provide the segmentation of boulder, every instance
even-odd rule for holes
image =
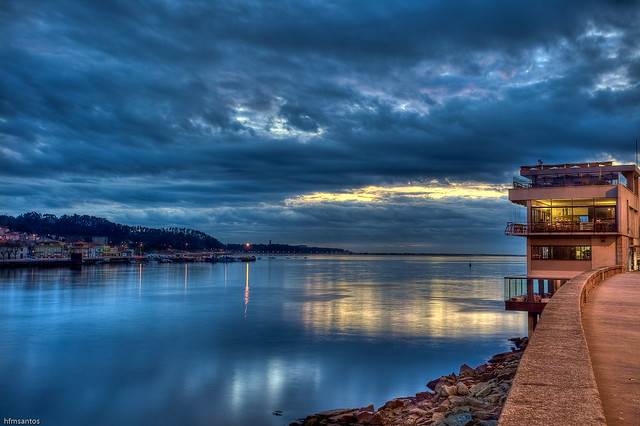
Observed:
[[[488,370],[488,366],[485,364],[479,365],[481,366],[476,367],[475,372],[480,374],[484,373]]]
[[[488,406],[489,405],[485,402],[479,399],[469,396],[464,396],[466,397],[462,397],[462,401],[460,405],[465,405],[470,406],[476,408],[484,408]]]
[[[347,413],[332,417],[329,420],[333,422],[342,423],[346,423],[348,424],[355,423],[357,420],[356,414],[353,412],[349,412],[351,413]]]
[[[413,407],[408,410],[408,413],[411,415],[415,415],[419,417],[424,417],[430,414],[430,412],[426,410],[422,409],[418,407]]]
[[[464,403],[465,398],[461,396],[459,396],[453,395],[455,396],[450,396],[448,399],[451,405],[454,406],[463,405]]]
[[[492,403],[490,404],[495,404],[500,400],[501,396],[500,394],[491,394],[485,398],[487,402]]]
[[[446,386],[443,386],[444,393],[447,395],[441,395],[444,396],[449,396],[456,395],[457,387],[456,385],[445,385]]]
[[[426,391],[427,392],[419,392],[415,394],[416,399],[421,400],[432,399],[430,398],[434,395],[430,392]]]
[[[398,408],[404,407],[405,403],[405,401],[400,399],[393,399],[395,400],[391,400],[384,404],[384,406],[380,409],[383,410],[392,410]]]
[[[436,391],[436,387],[440,382],[441,379],[440,378],[433,380],[429,382],[428,382],[426,386],[430,389]]]
[[[460,366],[459,375],[460,377],[467,376],[471,376],[475,375],[475,369],[474,369],[465,363]]]
[[[433,408],[432,412],[445,412],[448,410],[449,404],[450,404],[448,400],[443,401],[447,403],[446,405],[443,403]]]
[[[357,423],[364,424],[372,424],[371,422],[375,415],[374,413],[367,411],[361,411],[356,414]]]
[[[492,392],[494,388],[495,382],[491,381],[487,382],[482,382],[477,384],[473,386],[469,389],[469,393],[474,396],[481,397],[487,396]]]
[[[444,420],[445,418],[445,414],[440,412],[434,412],[432,417],[432,421],[437,424],[438,424]]]
[[[318,413],[313,417],[323,417],[327,418],[330,417],[334,417],[342,414],[354,412],[356,410],[352,408],[348,409],[338,409],[330,410]]]
[[[453,414],[446,417],[443,422],[443,425],[450,426],[467,426],[473,422],[473,418],[471,414],[467,412],[462,413]]]
[[[467,387],[464,383],[459,382],[456,386],[456,393],[463,396],[469,394],[469,391]]]

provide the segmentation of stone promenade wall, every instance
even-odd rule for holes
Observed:
[[[600,282],[613,275],[623,272],[623,267],[616,266],[597,269],[583,273],[564,284],[554,295],[543,311],[539,322],[519,365],[515,378],[499,420],[499,426],[540,425],[606,425],[605,418],[595,379],[582,324],[581,314],[583,305],[588,302],[590,293]]]

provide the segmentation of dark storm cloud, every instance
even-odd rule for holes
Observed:
[[[640,6],[635,2],[402,2],[210,2],[134,1],[49,3],[18,1],[0,4],[0,178],[5,182],[0,197],[7,212],[14,213],[30,209],[90,212],[137,223],[192,225],[229,239],[284,238],[294,242],[340,243],[367,246],[384,239],[396,248],[410,243],[426,248],[448,246],[433,229],[448,228],[450,247],[459,248],[460,226],[451,228],[433,212],[452,218],[494,208],[480,200],[469,199],[454,205],[443,202],[352,206],[330,205],[288,205],[285,200],[306,193],[430,180],[505,183],[520,163],[614,158],[625,162],[632,158],[633,140],[639,134]],[[504,202],[485,228],[496,230],[509,214]],[[497,249],[505,245],[478,231],[466,230]],[[406,234],[401,224],[412,218],[422,231]]]

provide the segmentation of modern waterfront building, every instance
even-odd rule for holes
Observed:
[[[639,199],[640,169],[635,165],[616,165],[608,162],[524,166],[520,167],[520,177],[514,178],[513,188],[509,190],[509,201],[526,208],[526,220],[521,223],[508,222],[505,234],[526,237],[527,277],[505,277],[506,310],[521,310],[529,312],[529,325],[530,331],[536,326],[538,316],[553,293],[566,281],[585,271],[605,266],[624,265],[629,271],[638,269],[640,258],[640,204]]]

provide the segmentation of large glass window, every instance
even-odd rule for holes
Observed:
[[[587,245],[580,245],[578,246],[531,246],[531,260],[591,260],[591,246]]]
[[[595,216],[596,220],[615,220],[616,214],[616,209],[615,207],[611,207],[597,206],[599,207],[595,207]]]
[[[596,198],[594,199],[552,200],[531,200],[531,223],[533,232],[567,232],[586,231],[611,232],[615,231],[616,213],[616,198]]]
[[[532,222],[535,223],[540,223],[551,222],[551,209],[549,208],[532,208]]]
[[[594,208],[590,206],[582,206],[580,207],[573,207],[573,221],[582,223],[587,222],[592,222],[594,215]]]
[[[552,220],[554,223],[561,222],[572,222],[572,207],[553,207],[552,210]]]

